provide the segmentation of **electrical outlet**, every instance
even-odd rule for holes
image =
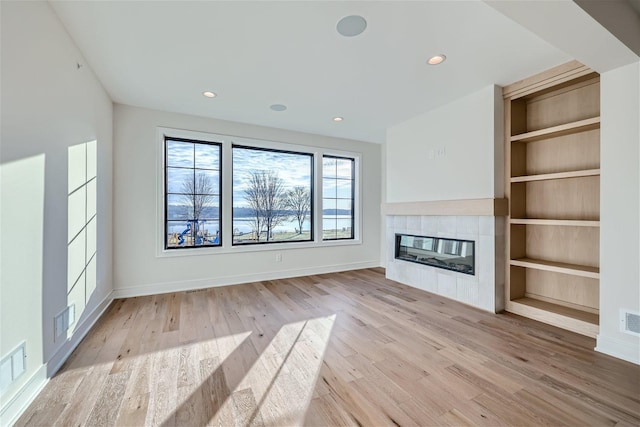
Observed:
[[[280,253],[276,253],[276,262],[282,262],[282,254]]]

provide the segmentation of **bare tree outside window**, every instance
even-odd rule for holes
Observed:
[[[232,218],[234,230],[233,235],[233,245],[312,241],[313,213],[310,208],[313,179],[313,154],[243,146],[233,146],[233,158],[233,199]],[[297,200],[295,204],[294,199],[304,197],[305,193],[308,200]]]
[[[256,234],[256,241],[260,241],[262,231],[266,233],[266,241],[270,241],[273,236],[273,230],[287,218],[285,199],[285,192],[282,180],[275,171],[252,171],[250,175],[248,188],[245,191],[245,196],[248,204],[253,213],[253,227]]]
[[[297,186],[286,192],[284,204],[298,224],[298,229],[297,227],[298,234],[302,234],[303,230],[303,225],[310,211],[311,203],[311,198],[309,190],[302,186]]]
[[[164,244],[166,249],[191,248],[210,246],[221,246],[220,230],[221,222],[220,206],[221,202],[221,143],[165,137],[165,183],[164,209],[165,219],[165,237]]]
[[[185,179],[182,184],[183,200],[184,203],[188,208],[192,220],[198,221],[202,216],[203,211],[206,206],[212,204],[217,200],[217,196],[213,195],[217,191],[211,178],[203,173],[197,173],[194,179]]]

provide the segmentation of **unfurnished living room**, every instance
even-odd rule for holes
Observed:
[[[0,1],[1,34],[0,107],[0,426],[9,426],[617,426],[640,426],[640,0],[458,1]]]

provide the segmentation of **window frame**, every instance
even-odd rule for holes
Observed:
[[[156,156],[157,171],[156,182],[156,257],[204,256],[216,254],[226,254],[328,247],[338,246],[361,245],[362,213],[362,204],[360,196],[362,190],[361,153],[310,145],[303,145],[290,142],[236,136],[158,126],[156,130],[157,135]],[[232,167],[232,145],[309,154],[313,155],[312,201],[314,221],[313,230],[313,240],[305,241],[282,242],[276,245],[250,244],[232,245],[232,188],[233,184]],[[221,185],[220,227],[221,245],[213,246],[186,247],[179,250],[165,249],[164,242],[166,215],[164,207],[165,203],[164,183],[166,166],[165,165],[164,145],[165,137],[172,139],[183,139],[216,143],[220,143],[222,148],[220,181]],[[354,159],[354,220],[353,239],[322,240],[322,160],[325,155]]]
[[[351,188],[351,237],[334,238],[326,239],[324,237],[324,175],[323,177],[323,193],[320,199],[323,205],[320,210],[322,214],[321,220],[323,227],[321,240],[326,242],[331,241],[346,241],[355,239],[356,227],[356,215],[355,211],[356,207],[356,186],[358,182],[356,175],[356,159],[352,157],[333,155],[324,153],[321,160],[328,158],[332,158],[338,160],[348,160],[352,162],[351,169],[351,179],[352,183]],[[336,180],[336,186],[339,179],[345,179],[336,177],[337,178],[329,178]],[[338,201],[337,194],[334,200]],[[323,166],[323,174],[324,172],[324,164]]]
[[[163,165],[163,184],[164,232],[163,236],[164,246],[163,250],[168,251],[192,249],[198,249],[210,247],[220,247],[223,243],[223,196],[222,192],[223,188],[223,164],[222,151],[223,145],[221,142],[207,141],[199,139],[176,137],[165,135],[163,145],[164,156]],[[180,167],[180,169],[192,169],[194,172],[194,178],[197,170],[214,170],[212,169],[204,169],[196,167],[195,158],[195,144],[210,145],[219,147],[218,186],[218,205],[219,243],[210,245],[175,246],[173,247],[168,246],[168,225],[169,221],[175,221],[168,219],[168,203],[167,199],[170,194],[182,194],[180,193],[170,193],[168,190],[168,169],[172,167],[178,169],[179,167],[170,166],[167,164],[168,146],[168,141],[185,142],[194,144],[194,164],[193,168]]]
[[[233,237],[233,209],[234,205],[233,196],[233,188],[231,194],[231,202],[232,210],[231,215],[232,232],[231,245],[234,247],[241,247],[253,245],[278,244],[286,244],[300,242],[315,242],[315,222],[316,218],[315,205],[315,154],[311,152],[297,151],[260,147],[252,146],[244,144],[239,144],[231,143],[232,159],[231,163],[232,175],[232,183],[234,176],[234,170],[233,149],[237,148],[268,152],[275,152],[279,153],[300,155],[309,157],[310,179],[310,195],[311,199],[310,212],[310,239],[306,240],[286,241],[262,241],[247,243],[235,243]]]

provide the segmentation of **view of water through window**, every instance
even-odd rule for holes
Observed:
[[[165,230],[164,245],[165,249],[222,246],[222,235],[232,235],[232,245],[242,245],[310,241],[314,241],[314,192],[318,191],[318,203],[322,197],[322,204],[315,213],[321,214],[322,234],[318,239],[327,240],[354,239],[354,210],[355,160],[351,158],[323,155],[321,188],[314,190],[314,153],[238,145],[232,145],[229,165],[222,163],[222,143],[165,137],[164,202]],[[232,204],[230,229],[222,229],[223,204]],[[222,167],[231,169],[232,182],[222,183]],[[227,186],[231,198],[222,200],[223,186]]]
[[[265,243],[289,241],[312,241],[312,172],[313,154],[259,149],[251,147],[234,146],[233,152],[233,244]]]

